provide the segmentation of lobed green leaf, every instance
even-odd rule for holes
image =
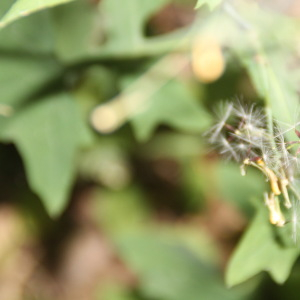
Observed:
[[[292,267],[299,254],[300,249],[294,248],[289,248],[279,244],[276,240],[267,216],[265,207],[261,206],[254,219],[242,238],[229,263],[226,274],[226,282],[229,287],[242,283],[257,274],[263,271],[268,272],[275,281],[280,284],[284,283],[287,279],[290,273]]]
[[[78,147],[82,142],[82,125],[74,100],[67,94],[62,93],[53,95],[40,99],[36,102],[15,115],[9,123],[2,134],[2,138],[15,143],[24,161],[29,183],[31,187],[40,197],[50,215],[57,216],[66,206],[75,171],[75,158]]]

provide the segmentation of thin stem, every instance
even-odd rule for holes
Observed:
[[[223,4],[223,8],[226,13],[242,28],[245,30],[249,30],[253,27],[245,20],[244,20],[234,7],[232,4],[227,1],[226,0]]]
[[[299,201],[300,201],[300,195],[295,188],[293,184],[289,184],[290,189]]]

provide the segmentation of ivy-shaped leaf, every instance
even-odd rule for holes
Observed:
[[[27,16],[32,13],[46,8],[51,7],[65,3],[70,2],[75,0],[20,0],[16,0],[12,5],[6,13],[0,20],[0,28],[5,26],[10,23],[22,17]]]
[[[108,35],[108,42],[107,47],[115,51],[121,48],[139,48],[143,41],[143,27],[145,20],[170,0],[155,0],[151,1],[139,0],[124,0],[121,10],[119,0],[104,0],[101,4],[100,8],[101,8],[106,16],[110,16],[107,33]]]
[[[186,33],[184,30],[176,33],[172,32],[169,34],[164,35],[164,38],[158,37],[144,37],[144,27],[149,18],[165,5],[172,0],[154,0],[150,1],[146,0],[122,0],[122,9],[120,9],[120,0],[103,0],[100,4],[100,13],[106,16],[104,20],[105,24],[107,41],[97,50],[96,57],[110,57],[114,56],[119,57],[135,57],[149,55],[155,55],[168,52],[178,45],[178,41],[181,40]]]
[[[295,248],[286,248],[278,243],[275,239],[271,224],[269,224],[266,212],[266,208],[261,206],[250,226],[244,235],[232,257],[229,263],[226,274],[226,282],[228,286],[233,286],[243,282],[257,274],[263,271],[267,271],[276,282],[281,284],[285,282],[289,275],[292,267],[299,254],[299,249]]]
[[[120,9],[120,1],[116,0],[102,0],[99,4],[99,9],[91,1],[77,1],[67,6],[60,6],[52,10],[53,15],[56,40],[56,47],[57,55],[64,61],[70,61],[83,60],[87,58],[91,59],[118,58],[133,58],[149,55],[155,55],[168,52],[178,45],[178,41],[182,39],[186,32],[184,29],[164,35],[164,38],[158,37],[145,37],[144,32],[145,26],[149,18],[172,0],[122,0],[122,4]],[[101,19],[102,26],[98,26]]]
[[[40,197],[50,215],[54,216],[59,215],[66,205],[71,187],[75,169],[75,157],[78,147],[82,142],[82,124],[74,101],[69,95],[61,93],[41,99],[36,102],[15,115],[3,132],[2,137],[6,140],[14,142],[19,150],[24,162],[28,180],[31,187]]]

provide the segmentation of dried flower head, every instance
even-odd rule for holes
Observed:
[[[221,154],[228,158],[233,159],[241,164],[241,172],[243,176],[246,175],[246,170],[248,166],[254,167],[264,174],[265,178],[269,183],[269,190],[265,194],[265,203],[269,210],[270,222],[275,225],[281,227],[285,225],[286,221],[281,209],[281,202],[286,208],[294,210],[294,206],[299,207],[295,203],[290,201],[290,196],[297,199],[300,203],[300,196],[295,187],[295,179],[299,178],[300,156],[300,132],[296,128],[300,122],[290,126],[283,130],[276,120],[270,120],[267,125],[266,115],[263,109],[253,105],[248,105],[238,102],[237,104],[231,103],[223,103],[218,113],[219,120],[207,133],[209,142],[215,146]],[[295,140],[291,141],[286,139],[285,133],[295,131]],[[295,216],[293,216],[291,222],[295,223]]]
[[[221,154],[226,154],[229,158],[233,158],[237,161],[243,160],[249,156],[254,157],[261,155],[261,149],[266,144],[268,144],[269,137],[266,131],[265,121],[265,117],[262,109],[257,108],[253,105],[249,106],[244,106],[240,103],[236,104],[230,103],[223,103],[217,114],[219,120],[206,134],[208,137],[209,142],[219,149]]]

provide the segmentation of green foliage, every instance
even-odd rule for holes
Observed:
[[[168,82],[162,87],[148,100],[149,104],[146,104],[146,109],[137,112],[132,118],[132,124],[137,138],[141,141],[149,139],[155,128],[160,124],[166,124],[183,131],[190,132],[203,132],[203,129],[207,128],[210,123],[210,117],[196,101],[188,89],[183,83],[173,79],[172,81]]]
[[[226,289],[217,266],[221,264],[221,251],[226,258],[228,249],[232,247],[241,228],[228,232],[228,241],[223,239],[224,232],[218,233],[216,228],[226,228],[226,222],[234,223],[234,217],[219,216],[210,205],[216,199],[238,209],[238,217],[246,221],[252,216],[251,199],[256,198],[263,202],[263,193],[268,185],[259,173],[249,169],[247,177],[241,177],[237,164],[222,164],[213,156],[207,155],[202,134],[212,124],[208,110],[213,110],[228,91],[244,95],[251,101],[256,101],[265,107],[270,121],[274,117],[287,126],[294,124],[298,107],[298,72],[289,68],[290,61],[294,58],[298,21],[261,10],[245,1],[197,0],[196,9],[207,5],[210,12],[204,10],[190,17],[194,22],[158,36],[146,37],[145,28],[158,11],[167,19],[165,12],[177,2],[184,6],[186,1],[156,0],[109,0],[96,1],[80,0],[16,0],[2,0],[0,4],[0,142],[14,144],[23,161],[27,182],[51,217],[61,216],[69,202],[76,180],[92,187],[92,198],[96,203],[92,213],[99,226],[114,243],[122,259],[138,279],[134,286],[113,287],[100,299],[111,300],[120,299],[129,300],[158,299],[163,300],[234,299],[238,300],[249,299],[263,277],[247,280],[263,271],[267,271],[276,282],[281,284],[286,281],[300,250],[281,243],[276,230],[268,223],[267,208],[259,205],[258,211],[233,254],[226,272],[226,284],[231,287],[247,281],[241,288]],[[222,77],[210,84],[198,83],[192,75],[190,65],[194,61],[190,54],[194,44],[203,37],[215,39],[227,67]],[[97,129],[89,115],[97,107],[109,107],[108,118],[120,117],[119,128],[114,128],[115,132],[95,133],[88,125]],[[0,148],[0,161],[5,166],[5,156]]]
[[[242,176],[237,168],[236,164],[225,162],[218,164],[216,171],[216,178],[220,192],[224,197],[228,201],[242,210],[249,215],[253,210],[253,206],[252,199],[257,199],[261,198],[265,190],[266,190],[267,184],[264,180],[262,175],[250,168],[247,171],[246,176]],[[244,200],[246,195],[247,201]]]
[[[145,41],[144,41],[142,28],[146,19],[152,14],[169,1],[169,0],[142,1],[136,0],[125,0],[123,4],[123,9],[120,11],[119,0],[106,0],[101,4],[104,13],[106,13],[110,19],[108,30],[108,35],[113,38],[108,40],[107,48],[106,51],[113,51],[111,52],[120,51],[125,52],[130,51],[134,52],[139,51]],[[127,22],[129,17],[132,22]]]
[[[145,202],[141,201],[144,196],[141,190],[134,186],[129,186],[131,187],[114,192],[108,190],[100,191],[98,197],[102,198],[102,202],[97,204],[94,211],[98,219],[102,221],[102,226],[113,236],[122,236],[124,232],[138,231],[149,223],[151,209]],[[123,218],[124,214],[127,218]]]
[[[34,14],[27,18],[23,18],[19,19],[6,27],[0,30],[0,47],[1,51],[6,51],[11,53],[18,52],[21,56],[21,54],[25,54],[31,58],[32,58],[32,55],[38,56],[46,54],[51,55],[53,49],[54,41],[54,34],[50,12],[46,10]],[[38,24],[40,26],[35,26]]]
[[[123,9],[120,11],[119,0],[105,0],[101,2],[100,7],[102,11],[110,21],[107,24],[107,31],[108,37],[106,42],[100,50],[100,56],[105,57],[118,57],[122,58],[127,57],[136,57],[148,55],[155,55],[165,53],[171,49],[177,47],[179,42],[184,38],[183,32],[179,32],[176,36],[172,33],[164,37],[164,39],[156,38],[146,38],[144,35],[144,27],[149,18],[157,11],[169,2],[171,0],[138,1],[140,0],[124,0],[122,5]]]
[[[287,68],[284,62],[286,61],[287,57],[281,53],[276,55],[268,56],[264,54],[257,53],[257,57],[243,57],[243,60],[258,93],[266,102],[272,111],[272,115],[278,120],[290,124],[296,123],[296,117],[295,112],[297,111],[298,103],[298,99],[297,84],[292,82],[290,79]]]
[[[202,261],[189,250],[175,243],[170,243],[160,239],[153,235],[133,235],[119,241],[118,245],[121,251],[122,256],[132,267],[141,280],[140,289],[147,297],[170,300],[179,300],[185,298],[190,300],[199,299],[199,295],[205,299],[246,299],[238,292],[233,292],[226,289],[218,278],[216,271]]]
[[[102,40],[104,37],[104,33],[100,26],[100,21],[102,18],[96,8],[96,6],[87,1],[75,1],[67,5],[65,5],[54,8],[51,15],[54,21],[52,25],[52,29],[55,33],[55,51],[60,59],[67,62],[74,61],[91,56],[92,54],[101,52]]]
[[[271,226],[268,222],[266,213],[264,207],[260,206],[256,215],[250,226],[247,230],[231,259],[228,268],[226,276],[226,281],[228,286],[232,286],[240,283],[263,271],[267,271],[277,283],[283,284],[287,279],[290,273],[292,267],[299,254],[299,248],[286,248],[278,243],[275,238],[274,233]]]
[[[61,6],[54,9],[54,25],[56,32],[56,49],[59,56],[66,61],[73,61],[83,60],[87,58],[92,59],[115,58],[131,58],[142,57],[146,55],[156,55],[167,52],[171,49],[177,47],[179,42],[184,38],[185,31],[182,32],[166,34],[163,39],[152,37],[147,39],[144,35],[144,27],[150,17],[171,0],[140,1],[136,0],[124,0],[122,3],[122,11],[117,0],[104,0],[99,4],[100,12],[92,5],[88,2],[82,1],[77,1],[67,6]],[[82,23],[76,21],[82,19]],[[107,30],[103,30],[103,24]]]
[[[2,134],[2,138],[9,141],[13,141],[22,154],[26,168],[29,182],[32,188],[42,199],[46,208],[52,216],[56,216],[63,210],[66,205],[71,185],[74,178],[75,164],[75,157],[78,147],[82,144],[83,140],[82,136],[83,128],[78,112],[73,99],[67,94],[62,93],[52,95],[41,99],[15,115]]]
[[[0,92],[1,102],[15,107],[28,100],[28,98],[33,96],[58,76],[62,73],[62,69],[54,59],[46,57],[36,57],[36,58],[19,55],[8,55],[0,57],[1,70],[0,77],[1,88],[0,86]]]
[[[27,16],[32,13],[46,8],[65,3],[69,2],[74,0],[45,0],[41,2],[40,0],[18,0],[14,2],[10,1],[11,2],[11,6],[8,10],[0,20],[0,26],[3,27],[12,22],[22,17]]]
[[[119,285],[109,284],[106,286],[105,287],[103,291],[103,289],[98,293],[97,294],[97,300],[140,300],[140,298],[129,291],[125,288]]]
[[[244,27],[244,33],[236,32],[235,38],[241,38],[241,45],[235,45],[234,39],[230,42],[233,50],[238,56],[240,60],[245,67],[256,91],[259,97],[264,100],[267,111],[280,122],[288,124],[292,124],[296,122],[295,112],[298,108],[297,84],[292,77],[297,78],[298,76],[296,71],[289,68],[286,62],[292,54],[290,49],[293,37],[293,29],[300,25],[294,20],[281,15],[263,11],[256,6],[245,2],[236,7],[243,13],[235,17],[233,12],[231,16],[240,26]],[[282,45],[288,46],[284,50]]]

